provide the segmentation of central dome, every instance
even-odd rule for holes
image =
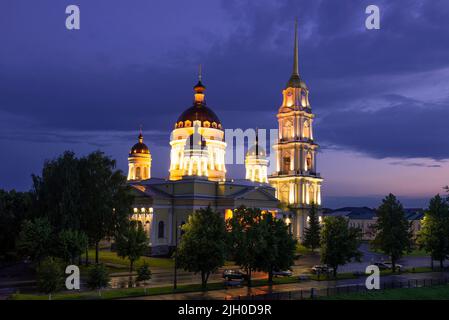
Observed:
[[[186,121],[190,121],[191,125],[197,120],[201,121],[201,127],[215,127],[221,129],[221,123],[219,119],[215,113],[211,109],[204,105],[200,104],[196,104],[186,110],[178,117],[177,124],[179,125],[180,122],[183,122],[184,126],[185,126]]]
[[[205,88],[200,79],[194,87],[195,97],[193,106],[184,111],[178,118],[174,128],[191,127],[194,121],[201,121],[201,127],[209,127],[218,129],[222,129],[221,123],[217,115],[211,109],[206,106],[204,94]]]

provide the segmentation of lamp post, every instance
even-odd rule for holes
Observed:
[[[175,220],[175,249],[174,254],[175,252],[174,267],[174,276],[173,289],[176,290],[177,288],[177,254],[178,236],[178,231],[177,220]]]

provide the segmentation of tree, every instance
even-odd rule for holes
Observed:
[[[120,170],[115,170],[116,162],[98,151],[87,155],[89,156],[80,159],[80,180],[83,187],[81,192],[82,208],[81,226],[88,236],[90,242],[95,248],[95,262],[98,263],[99,259],[99,245],[100,241],[106,238],[116,237],[122,228],[126,229],[129,221],[133,199],[129,187],[126,182],[126,178]]]
[[[374,229],[376,233],[375,238],[372,243],[375,248],[380,250],[390,257],[392,265],[393,272],[396,271],[396,261],[401,258],[403,254],[411,249],[411,240],[410,225],[405,216],[402,205],[393,194],[389,194],[382,202],[376,213],[377,217],[377,221],[374,225]]]
[[[110,279],[110,277],[107,269],[104,264],[94,264],[90,269],[88,275],[87,284],[90,289],[94,289],[98,290],[99,295],[101,296],[101,289],[104,288],[108,287]]]
[[[251,285],[252,272],[259,270],[262,244],[265,242],[265,235],[262,228],[259,227],[262,216],[261,210],[256,208],[247,208],[243,206],[233,211],[233,217],[227,220],[228,237],[227,238],[230,257],[233,260],[245,270],[247,274],[248,285]]]
[[[433,261],[436,260],[440,262],[440,268],[443,268],[443,263],[449,254],[449,204],[439,195],[437,195],[430,200],[429,207],[423,220],[421,229],[418,236],[418,243],[419,247],[430,253],[432,261],[432,269],[433,267]]]
[[[124,258],[128,258],[130,262],[130,271],[132,274],[133,270],[134,262],[140,258],[144,254],[148,247],[148,238],[143,228],[142,224],[135,221],[129,221],[128,226],[124,231],[117,235],[116,242],[117,252],[118,256]]]
[[[145,282],[151,279],[152,277],[152,273],[150,269],[149,270],[149,266],[146,262],[138,269],[137,274],[136,282]]]
[[[314,252],[314,250],[320,246],[320,235],[321,227],[318,216],[317,207],[314,203],[312,203],[309,210],[309,227],[305,228],[303,245],[307,248]]]
[[[288,230],[288,226],[282,220],[274,218],[271,214],[264,214],[258,226],[261,230],[260,232],[263,236],[264,241],[259,244],[258,252],[259,256],[257,260],[256,269],[267,272],[269,277],[268,278],[269,283],[272,283],[274,271],[279,271],[289,269],[293,265],[297,241],[291,235]]]
[[[58,254],[64,261],[74,265],[76,259],[84,252],[88,245],[88,240],[87,235],[83,232],[75,230],[69,230],[63,230],[59,233],[58,237],[59,243],[58,250]]]
[[[52,228],[47,218],[37,218],[31,221],[27,220],[23,222],[21,231],[19,235],[18,247],[20,252],[28,256],[39,265],[42,259],[50,255],[52,248]]]
[[[80,164],[74,153],[70,151],[66,151],[56,159],[45,162],[43,167],[41,176],[32,175],[33,187],[32,194],[34,199],[33,203],[34,215],[38,217],[46,217],[52,226],[56,233],[65,229],[80,229],[82,208],[81,191],[83,187],[80,181]]]
[[[0,260],[11,258],[15,258],[17,242],[17,235],[20,232],[21,226],[25,219],[30,218],[31,204],[31,196],[29,192],[17,192],[14,190],[8,192],[0,189]]]
[[[49,300],[51,300],[51,294],[58,291],[62,288],[64,279],[63,275],[63,271],[61,265],[53,258],[46,258],[37,269],[37,273],[38,279],[37,283],[39,291],[49,295]]]
[[[226,231],[224,221],[222,217],[208,206],[207,208],[203,208],[190,215],[187,222],[182,228],[184,232],[176,252],[176,257],[178,265],[185,270],[188,271],[201,274],[202,289],[206,289],[208,280],[211,273],[215,271],[220,267],[224,265],[226,250]]]
[[[325,217],[323,221],[323,226],[321,236],[321,262],[328,265],[333,269],[333,275],[336,279],[338,267],[347,263],[354,259],[359,262],[362,255],[358,248],[359,248],[361,241],[361,231],[357,228],[349,227],[348,222],[344,217]]]

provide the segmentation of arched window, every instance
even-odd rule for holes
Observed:
[[[286,121],[284,124],[282,130],[283,128],[282,135],[282,139],[287,140],[293,137],[293,126],[291,122],[290,121]]]
[[[291,160],[290,153],[286,152],[283,154],[282,163],[282,169],[283,173],[288,173],[291,169]]]
[[[164,238],[165,234],[165,225],[163,221],[160,221],[158,224],[158,238]]]
[[[190,120],[186,120],[185,123],[185,127],[191,127],[191,121]]]
[[[312,170],[312,157],[311,153],[307,153],[306,160],[306,170]]]
[[[141,169],[142,168],[138,167],[136,169],[136,179],[141,179]]]
[[[310,122],[307,120],[305,120],[303,124],[303,137],[308,138],[312,137],[311,136],[310,133]]]
[[[288,184],[285,184],[281,187],[280,192],[280,200],[286,203],[289,203],[289,188]]]

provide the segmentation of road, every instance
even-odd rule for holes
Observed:
[[[22,292],[30,292],[35,291],[35,283],[33,274],[30,270],[30,266],[25,264],[11,265],[13,266],[3,267],[0,271],[0,299],[5,297],[19,290]],[[389,259],[381,254],[370,251],[368,244],[363,243],[360,248],[363,253],[363,257],[361,262],[352,262],[340,267],[338,272],[346,272],[365,271],[366,267],[376,261]],[[168,286],[173,284],[174,274],[173,269],[161,268],[152,268],[152,278],[150,282],[150,286]],[[292,268],[294,275],[306,274],[310,273],[310,269],[313,265],[318,264],[320,259],[318,254],[314,255],[305,255],[296,260],[295,264]],[[430,261],[429,257],[405,257],[398,262],[406,268],[419,267],[425,267],[430,265]],[[177,276],[177,281],[179,285],[186,284],[201,283],[200,276],[178,269]],[[112,277],[111,284],[111,288],[127,287],[129,282],[129,275],[125,273],[123,274],[116,274]],[[216,273],[211,275],[209,281],[212,282],[222,281],[222,276],[223,267]],[[258,279],[267,277],[265,273],[256,272],[252,275],[254,279]],[[225,268],[239,268],[236,266],[228,266]],[[86,286],[82,278],[81,287]]]

